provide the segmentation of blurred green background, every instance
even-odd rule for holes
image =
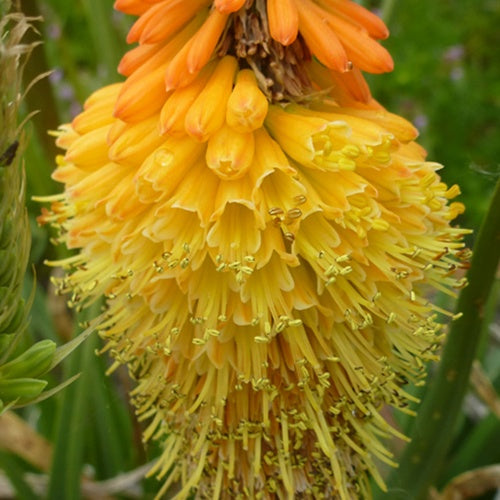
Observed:
[[[385,106],[411,120],[421,132],[420,143],[429,151],[429,158],[446,166],[441,175],[449,183],[459,183],[463,193],[461,200],[467,205],[467,213],[461,222],[471,227],[477,227],[483,215],[500,169],[500,130],[499,126],[500,94],[500,2],[492,0],[393,0],[388,2],[370,2],[382,7],[381,11],[388,19],[391,36],[384,44],[394,57],[395,69],[391,74],[374,76],[370,78],[373,93]]]
[[[460,184],[467,210],[459,222],[464,226],[478,229],[500,171],[500,29],[500,3],[496,0],[371,0],[363,3],[387,18],[391,36],[384,44],[394,56],[395,70],[391,74],[369,76],[372,93],[384,106],[412,121],[421,130],[420,143],[429,151],[429,159],[446,165],[440,174],[448,184]],[[95,338],[83,345],[56,377],[66,377],[79,371],[83,372],[81,379],[55,398],[22,411],[19,415],[48,440],[53,459],[46,455],[45,470],[0,446],[0,468],[8,475],[20,498],[41,498],[34,482],[26,479],[26,471],[46,481],[50,499],[78,498],[82,465],[87,487],[113,498],[119,491],[122,498],[151,498],[157,485],[153,480],[141,481],[142,470],[123,477],[119,475],[139,468],[155,455],[157,450],[144,450],[140,439],[141,428],[127,402],[127,392],[131,389],[126,373],[120,371],[109,379],[104,374],[108,359],[94,356],[100,340]],[[45,44],[36,49],[27,67],[26,82],[44,71],[53,70],[50,76],[36,85],[27,96],[26,111],[40,109],[27,128],[30,142],[26,155],[28,197],[58,192],[60,188],[50,178],[56,152],[52,139],[46,132],[69,120],[79,112],[86,97],[94,90],[119,78],[114,69],[126,49],[125,37],[132,19],[112,10],[113,0],[21,0],[23,11],[32,16],[43,16],[44,21],[35,23]],[[500,462],[500,427],[498,418],[473,390],[465,403],[463,418],[445,468],[441,471],[439,488],[458,474],[479,466]],[[43,265],[44,260],[64,256],[64,250],[50,245],[47,230],[36,225],[40,206],[29,201],[33,241],[31,260],[36,270],[36,292],[29,334],[33,340],[51,338],[61,344],[73,336],[74,319],[64,308],[64,299],[50,294],[50,269]],[[500,324],[495,306],[499,283],[486,311],[491,321],[491,334],[482,346],[480,358],[484,372],[499,390],[500,386]],[[26,295],[32,288],[35,274],[30,270],[26,279]],[[119,476],[119,487],[104,481]]]

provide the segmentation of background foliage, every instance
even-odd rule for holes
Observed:
[[[460,183],[467,211],[460,222],[464,226],[477,229],[484,215],[500,170],[499,110],[500,90],[500,3],[495,0],[372,0],[364,4],[380,10],[391,28],[391,37],[385,44],[395,59],[394,73],[370,77],[371,92],[387,108],[410,119],[421,131],[420,142],[428,149],[430,159],[447,165],[442,174],[446,183]],[[154,480],[142,481],[143,466],[156,455],[154,449],[144,449],[140,438],[141,428],[127,402],[127,393],[131,388],[127,374],[121,371],[109,378],[104,373],[109,359],[93,355],[99,347],[98,337],[91,337],[65,364],[52,383],[81,371],[81,378],[56,397],[17,413],[22,419],[0,420],[0,497],[40,498],[47,492],[51,499],[77,499],[82,490],[87,497],[151,498],[156,486]],[[50,77],[38,83],[28,95],[25,112],[41,109],[28,128],[30,142],[26,155],[28,200],[34,195],[46,195],[60,190],[50,178],[56,152],[52,139],[46,132],[71,119],[81,108],[81,104],[92,91],[119,78],[114,69],[126,48],[124,40],[132,19],[112,11],[113,0],[22,0],[23,12],[34,16],[42,15],[45,22],[35,22],[45,43],[35,51],[27,70],[26,81],[49,69],[54,70]],[[442,430],[453,433],[453,445],[435,484],[439,490],[461,473],[483,466],[500,462],[499,401],[488,382],[498,391],[500,387],[500,323],[496,308],[499,286],[497,281],[485,312],[488,330],[480,347],[478,367],[458,428]],[[31,260],[36,270],[36,292],[27,336],[30,340],[53,339],[60,345],[74,336],[87,318],[75,317],[65,309],[65,298],[52,295],[50,288],[50,269],[42,264],[44,260],[64,256],[64,249],[50,246],[48,233],[35,225],[40,206],[28,201],[33,237]],[[30,445],[6,437],[15,432],[31,437]],[[33,271],[25,279],[25,294],[30,294],[34,280]],[[408,431],[413,424],[410,419],[398,424]],[[397,498],[397,492],[386,498]],[[481,498],[494,498],[492,493]]]

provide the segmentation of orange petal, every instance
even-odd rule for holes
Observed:
[[[132,75],[124,84],[116,103],[115,107],[114,116],[126,122],[137,122],[149,117],[160,109],[167,97],[167,93],[163,81],[165,67],[160,67],[144,75]]]
[[[134,190],[133,177],[134,172],[132,172],[122,178],[118,184],[116,184],[110,192],[105,207],[106,214],[113,220],[123,220],[137,215],[147,209],[147,205],[140,203],[137,195]]]
[[[237,67],[237,62],[235,57],[227,56],[220,60],[216,67],[207,84],[190,108],[186,116],[185,123],[186,130],[191,136],[200,141],[205,141],[224,124],[225,120],[227,103],[232,89],[235,74]]]
[[[114,115],[124,121],[132,122],[141,120],[150,116],[159,110],[165,101],[167,94],[164,82],[165,71],[174,54],[178,53],[198,26],[193,21],[150,59],[140,66],[125,82],[116,103]]]
[[[204,144],[199,143],[184,135],[183,137],[177,138],[168,137],[163,144],[144,160],[141,166],[136,172],[135,181],[138,185],[139,189],[147,183],[152,185],[153,189],[165,195],[165,197],[172,195],[176,190],[178,182],[185,177],[192,165],[198,162],[201,158],[205,148]]]
[[[137,42],[141,35],[143,30],[152,19],[154,19],[157,13],[161,9],[165,9],[165,4],[161,4],[149,9],[149,6],[135,22],[130,29],[127,35],[126,41],[129,43]]]
[[[355,26],[341,18],[325,12],[325,18],[329,26],[336,32],[345,48],[347,54],[354,64],[362,70],[374,73],[379,73],[392,71],[393,67],[393,63],[392,58],[386,49],[370,37],[364,29]]]
[[[118,72],[125,76],[129,76],[141,66],[156,55],[166,45],[158,43],[160,44],[144,45],[140,45],[128,51],[122,58],[118,66]]]
[[[383,108],[374,110],[347,108],[339,108],[335,112],[343,113],[377,122],[382,127],[394,134],[397,139],[403,142],[407,142],[412,141],[418,137],[418,130],[409,122],[400,116],[388,112]]]
[[[230,13],[235,12],[241,8],[245,4],[246,0],[215,0],[214,5],[219,12],[224,13]]]
[[[180,132],[185,133],[184,125],[185,115],[192,104],[205,86],[214,68],[214,64],[210,63],[201,71],[193,82],[186,86],[181,88],[177,88],[167,100],[162,108],[160,116],[160,133],[164,134],[168,133],[172,135]]]
[[[354,67],[352,70],[341,74],[332,71],[331,76],[337,85],[337,88],[341,88],[344,92],[344,93],[358,101],[365,103],[368,103],[372,98],[370,90],[368,85],[360,70]],[[342,99],[339,100],[343,103]]]
[[[164,75],[164,84],[167,91],[183,87],[190,84],[197,75],[189,72],[188,67],[187,58],[191,47],[193,43],[193,37],[188,41],[187,41],[167,66]]]
[[[221,180],[207,168],[205,162],[202,160],[196,163],[191,165],[186,174],[177,187],[172,198],[167,203],[172,207],[179,208],[197,213],[203,226],[207,224],[212,213],[218,185]]]
[[[316,0],[319,5],[336,14],[340,14],[348,21],[356,23],[365,28],[372,37],[378,39],[386,39],[389,35],[389,31],[384,22],[376,15],[360,5],[352,1],[340,0]]]
[[[118,10],[124,13],[132,15],[140,15],[147,11],[151,7],[140,0],[116,0],[114,4],[114,9]]]
[[[187,57],[187,68],[190,73],[196,73],[207,63],[211,56],[226,25],[228,14],[223,14],[215,9],[194,36]]]
[[[187,4],[182,0],[163,0],[147,8],[141,16],[132,26],[127,36],[127,42],[132,43],[138,41],[145,44],[145,40],[149,39],[158,41],[167,38],[173,34],[185,24],[197,11],[203,4],[207,4],[209,0],[192,0]]]
[[[349,61],[345,51],[340,41],[335,33],[327,24],[325,18],[321,15],[322,11],[311,0],[301,0],[296,3],[299,16],[299,29],[312,53],[318,58],[318,60],[330,68],[342,72],[349,70]]]
[[[294,0],[268,0],[267,5],[267,12],[271,37],[283,45],[289,45],[294,42],[297,36],[299,27],[299,18],[297,9]]]
[[[154,43],[168,38],[185,25],[202,8],[209,3],[209,0],[191,0],[188,2],[181,0],[176,0],[167,3],[166,8],[160,9],[161,4],[157,9],[154,16],[148,24],[144,27],[139,40],[141,44],[146,43]]]

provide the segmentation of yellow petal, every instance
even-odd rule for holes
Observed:
[[[212,135],[208,141],[206,156],[207,166],[220,178],[226,180],[235,180],[241,178],[249,169],[252,163],[254,154],[254,136],[252,132],[248,133],[240,133],[233,130],[229,126],[225,125]]]
[[[250,132],[262,127],[265,118],[268,110],[268,100],[259,88],[253,71],[249,70],[241,70],[238,74],[236,83],[230,96],[227,104],[226,117],[227,124],[239,132]]]

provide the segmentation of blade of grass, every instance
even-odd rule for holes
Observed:
[[[118,41],[115,30],[112,23],[112,16],[113,12],[110,6],[101,0],[83,0],[83,4],[87,17],[87,21],[96,52],[105,66],[107,80],[112,81],[116,79],[117,73],[116,69],[121,57],[124,52],[123,48]]]
[[[500,450],[498,444],[498,436],[500,436],[500,422],[495,415],[491,414],[478,425],[474,427],[468,435],[467,439],[462,443],[458,452],[453,458],[447,467],[446,471],[443,475],[441,483],[446,484],[453,478],[464,472],[483,466],[500,462]]]
[[[92,406],[91,418],[94,437],[96,441],[95,445],[97,469],[99,473],[99,479],[112,477],[126,470],[131,466],[130,462],[132,438],[130,422],[124,422],[124,418],[128,419],[126,408],[116,392],[111,385],[112,380],[105,375],[104,359],[96,359],[96,363],[92,364],[91,381],[93,389],[91,396]]]
[[[391,16],[396,3],[395,0],[383,0],[381,7],[381,12],[380,16],[387,25],[390,21]]]
[[[6,475],[11,483],[17,494],[17,498],[25,500],[38,500],[38,497],[24,479],[24,469],[13,455],[4,452],[0,452],[0,468]]]
[[[80,347],[78,351],[73,353],[69,358],[68,368],[65,379],[81,371],[80,379],[72,384],[63,392],[58,417],[54,442],[54,453],[47,497],[50,500],[66,499],[71,500],[80,498],[80,479],[83,460],[86,435],[89,395],[93,389],[90,373],[91,366],[95,359],[95,350],[98,344],[98,336],[92,335]],[[99,303],[82,313],[83,320],[94,316],[95,309],[100,307]]]
[[[412,440],[406,448],[400,460],[400,468],[390,476],[388,483],[389,491],[403,491],[407,500],[426,498],[430,486],[436,478],[453,438],[453,433],[460,415],[462,402],[468,386],[471,366],[481,339],[480,332],[488,331],[482,328],[485,308],[500,259],[500,182],[499,180],[487,214],[478,235],[468,276],[469,284],[461,293],[458,301],[457,310],[463,313],[462,317],[453,323],[443,353],[441,363],[423,402],[416,419]]]
[[[97,326],[91,325],[73,339],[62,346],[58,347],[51,364],[48,370],[50,370],[56,366],[68,356],[81,344],[89,337],[95,332]]]

